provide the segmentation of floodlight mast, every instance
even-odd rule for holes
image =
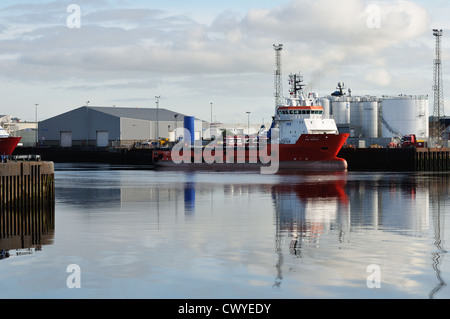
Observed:
[[[281,51],[283,48],[283,44],[274,45],[276,44],[273,45],[275,51],[276,57],[276,65],[274,87],[275,85],[275,106],[277,107],[282,104],[282,82],[281,61]]]
[[[433,89],[434,93],[433,116],[432,129],[431,136],[436,146],[441,147],[442,145],[445,126],[441,121],[441,119],[444,115],[443,83],[442,75],[441,52],[441,45],[442,29],[433,29],[433,35],[435,38],[436,43],[435,48],[434,71],[434,82]]]

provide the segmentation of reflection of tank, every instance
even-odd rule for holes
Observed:
[[[403,95],[395,97],[384,97],[382,101],[382,110],[383,118],[392,129],[402,135],[415,134],[418,139],[428,138],[429,134],[428,122],[429,120],[429,104],[427,96],[406,96]],[[393,137],[393,134],[383,124],[382,135],[384,137]]]

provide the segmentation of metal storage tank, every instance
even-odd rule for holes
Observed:
[[[326,119],[330,118],[330,100],[327,98],[321,98],[319,101],[320,105],[323,107],[324,113],[323,118]]]
[[[346,124],[350,123],[350,103],[348,99],[349,98],[335,98],[337,99],[331,101],[331,108],[333,117],[337,125],[338,124]]]
[[[362,124],[364,137],[369,138],[378,138],[378,102],[375,100],[362,101],[363,117],[363,122]]]
[[[184,119],[184,127],[190,134],[190,141],[191,145],[194,145],[195,139],[195,118],[192,116],[185,116]]]
[[[402,135],[415,134],[418,139],[429,138],[429,132],[428,121],[429,115],[429,105],[428,96],[423,96],[402,95],[395,97],[385,97],[382,101],[382,108],[383,118],[391,128]],[[384,137],[393,137],[393,135],[383,124],[382,135]]]
[[[351,124],[361,126],[362,124],[362,110],[361,108],[360,97],[352,97],[350,101],[350,122]]]

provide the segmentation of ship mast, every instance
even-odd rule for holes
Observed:
[[[303,80],[303,76],[300,75],[300,73],[298,74],[290,74],[289,77],[289,82],[291,86],[290,92],[293,96],[291,97],[297,98],[301,96],[303,96],[303,87],[306,85],[302,84]]]

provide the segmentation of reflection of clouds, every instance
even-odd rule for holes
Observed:
[[[431,226],[436,219],[436,210],[445,193],[438,200],[436,193],[448,190],[446,180],[404,175],[389,176],[359,173],[337,176],[279,175],[275,176],[204,174],[188,177],[184,174],[172,173],[163,176],[151,172],[126,175],[118,178],[113,188],[117,203],[88,214],[78,206],[64,201],[65,207],[72,204],[73,212],[70,227],[76,233],[78,225],[95,227],[87,252],[76,250],[85,247],[78,242],[70,244],[76,254],[87,255],[89,250],[104,252],[97,256],[92,256],[93,266],[102,278],[97,285],[108,285],[108,276],[144,279],[159,286],[162,294],[169,295],[169,290],[177,291],[177,296],[211,297],[209,288],[220,285],[225,288],[212,297],[222,296],[226,298],[235,293],[241,297],[244,291],[254,294],[253,285],[265,298],[274,293],[269,287],[275,282],[280,297],[380,297],[381,290],[366,289],[367,265],[378,264],[382,272],[382,288],[389,288],[386,297],[409,294],[422,297],[424,290],[430,291],[437,282],[435,271],[441,270],[445,281],[445,271],[440,263],[433,268],[431,251],[442,255],[434,260],[441,263],[446,241],[441,241],[442,250],[438,251],[427,234],[436,231]],[[186,218],[186,190],[190,186],[195,192],[195,213]],[[193,282],[198,289],[194,293],[191,288]]]

